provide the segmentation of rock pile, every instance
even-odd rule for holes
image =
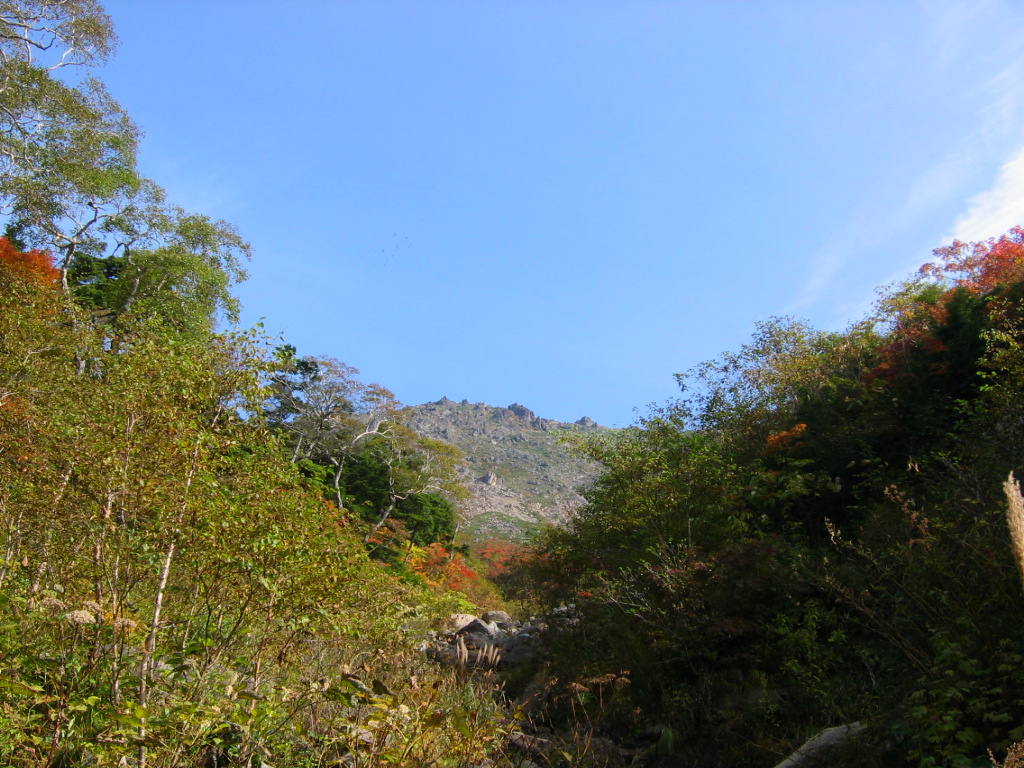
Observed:
[[[471,668],[494,669],[518,666],[536,660],[543,650],[543,634],[548,628],[548,621],[534,618],[522,623],[515,621],[505,611],[489,611],[478,617],[468,614],[454,614],[449,617],[445,631],[432,637],[425,645],[424,649],[430,657],[439,662]]]

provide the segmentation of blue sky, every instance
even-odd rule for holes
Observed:
[[[1024,7],[1018,3],[865,1],[709,2],[638,0],[313,0],[288,4],[258,0],[176,0],[171,3],[111,0],[105,3],[121,38],[120,50],[98,74],[146,132],[140,164],[184,208],[234,222],[255,247],[250,280],[239,288],[247,325],[261,320],[305,355],[336,356],[411,404],[447,397],[499,405],[520,402],[544,417],[572,421],[586,415],[608,425],[627,425],[639,408],[675,395],[673,375],[747,341],[756,321],[787,314],[836,331],[869,310],[877,286],[907,276],[948,240],[995,237],[1024,220]]]

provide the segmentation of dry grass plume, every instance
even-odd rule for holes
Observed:
[[[1007,519],[1011,537],[1011,543],[1020,575],[1024,586],[1024,496],[1018,483],[1011,472],[1003,487],[1008,501]]]

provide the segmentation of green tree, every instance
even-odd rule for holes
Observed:
[[[461,454],[451,445],[419,435],[405,424],[407,415],[393,393],[378,384],[366,384],[358,379],[358,370],[335,359],[322,357],[296,358],[293,347],[278,348],[278,371],[271,376],[268,421],[284,435],[292,460],[329,493],[338,509],[350,509],[369,526],[363,538],[380,555],[397,553],[375,538],[391,523],[401,523],[400,537],[422,545],[454,535],[454,510],[450,501],[463,498],[466,492],[456,476]]]
[[[230,225],[186,212],[166,202],[164,191],[138,173],[136,162],[139,128],[95,78],[61,78],[67,67],[89,68],[103,62],[116,46],[111,21],[98,3],[88,0],[17,0],[0,3],[0,213],[7,218],[7,234],[22,244],[52,250],[63,273],[64,287],[111,322],[153,317],[183,329],[209,326],[218,314],[235,320],[238,306],[229,288],[246,276],[241,264],[249,255],[249,246]]]
[[[111,22],[98,3],[85,0],[58,2],[50,0],[24,0],[0,3],[0,103],[4,107],[0,119],[0,206],[12,218],[8,226],[16,233],[62,252],[61,267],[68,269],[78,246],[86,241],[90,231],[105,217],[105,209],[136,189],[140,183],[135,169],[138,129],[97,80],[88,77],[79,84],[69,84],[58,77],[66,67],[91,67],[106,60],[116,44]]]
[[[405,586],[371,563],[348,518],[306,490],[296,467],[281,454],[279,440],[253,417],[267,393],[262,386],[276,364],[263,339],[248,333],[181,337],[156,320],[134,326],[129,343],[110,347],[104,326],[74,320],[85,311],[64,294],[47,258],[20,258],[0,248],[0,607],[6,616],[0,634],[0,762],[14,766],[131,762],[137,765],[182,765],[230,759],[246,764],[271,754],[288,765],[325,758],[329,750],[365,752],[366,761],[430,764],[451,753],[467,760],[482,749],[485,714],[470,713],[443,681],[411,689],[408,681],[433,679],[431,671],[411,669],[404,627],[461,605]],[[481,728],[442,731],[431,716],[455,712]],[[373,747],[349,737],[357,729],[376,733]],[[380,680],[377,694],[358,678],[362,668]],[[88,360],[87,376],[78,372],[78,357]]]

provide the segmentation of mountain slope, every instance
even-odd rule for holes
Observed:
[[[584,501],[576,490],[597,475],[598,466],[573,455],[560,440],[573,432],[606,430],[587,416],[572,424],[537,417],[529,408],[516,403],[504,408],[479,403],[455,402],[445,397],[438,401],[412,407],[409,425],[421,434],[452,443],[462,450],[466,458],[463,478],[472,495],[464,507],[463,533],[475,539],[496,538],[518,541],[544,526],[563,524],[573,509]]]

